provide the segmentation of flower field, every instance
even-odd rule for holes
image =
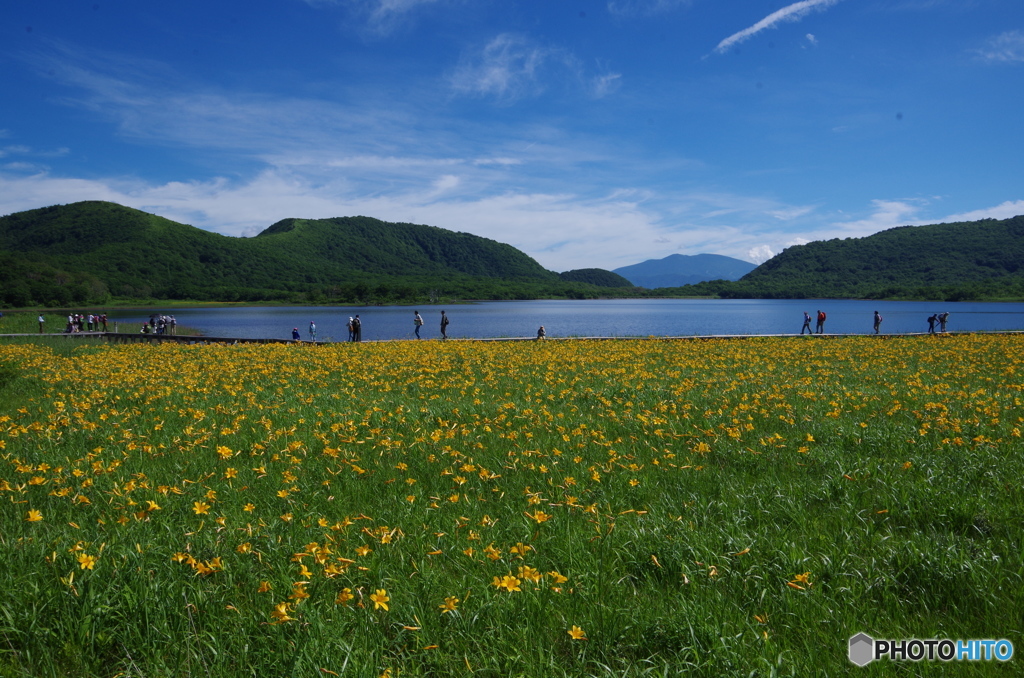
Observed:
[[[202,676],[830,676],[849,671],[846,639],[862,630],[877,638],[1009,638],[1020,649],[1024,618],[1024,454],[1024,337],[980,335],[894,338],[499,342],[406,342],[301,346],[74,345],[65,343],[0,343],[0,675]],[[862,670],[873,675],[1008,675],[1014,667],[999,663],[876,663]]]

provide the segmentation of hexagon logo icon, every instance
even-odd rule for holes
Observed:
[[[849,639],[849,660],[856,665],[862,667],[874,660],[874,639],[862,632],[857,634]]]

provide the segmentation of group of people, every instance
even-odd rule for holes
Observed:
[[[820,334],[823,333],[825,321],[826,321],[827,315],[824,311],[818,309],[816,317],[816,328],[814,332],[811,329],[811,316],[806,311],[803,313],[804,317],[803,325],[800,334],[803,335],[805,330],[809,333],[816,333]]]
[[[414,332],[417,340],[422,339],[420,333],[420,329],[425,323],[418,311],[414,311]],[[447,329],[450,322],[444,310],[441,311],[440,327],[441,339],[447,339]]]
[[[107,314],[90,314],[69,314],[67,317],[67,323],[65,329],[65,333],[71,333],[87,331],[107,331]],[[45,320],[44,316],[39,315],[39,327],[40,333],[42,333]]]
[[[315,343],[317,340],[317,329],[314,321],[311,320],[308,328],[309,336],[309,341]],[[295,341],[301,341],[301,336],[297,327],[292,329],[292,339]]]
[[[811,322],[812,318],[808,312],[803,312],[804,319],[802,328],[800,334],[808,333],[813,333],[822,334],[827,315],[824,311],[818,310],[816,316],[816,323],[815,330],[812,332],[811,327]],[[929,333],[934,334],[936,322],[940,325],[940,332],[946,332],[946,327],[950,313],[948,312],[941,312],[928,317]],[[880,333],[880,328],[883,318],[877,310],[873,314],[873,328],[876,335]]]
[[[348,341],[355,342],[361,342],[362,337],[360,316],[356,314],[348,319],[347,327],[348,333]],[[423,318],[418,311],[414,311],[414,333],[417,340],[422,339],[420,332],[425,323]],[[445,311],[441,310],[440,329],[441,339],[446,340],[448,336],[447,331],[450,321]],[[309,342],[317,342],[316,326],[314,321],[310,321],[309,328]],[[301,335],[297,327],[292,329],[292,341],[301,341]],[[537,339],[546,339],[545,327],[541,326],[537,334]]]
[[[152,314],[148,322],[144,323],[140,331],[142,334],[148,334],[167,335],[172,336],[176,335],[176,318],[172,315]]]
[[[934,314],[927,319],[929,326],[929,333],[932,334],[936,333],[935,326],[937,321],[940,327],[939,332],[945,333],[948,320],[949,312],[942,312],[940,313]]]

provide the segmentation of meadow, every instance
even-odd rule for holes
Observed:
[[[928,337],[771,338],[685,341],[399,342],[360,345],[120,346],[57,339],[0,342],[0,676],[661,676],[1012,675],[1022,662],[875,662],[860,670],[847,661],[847,640],[862,630],[875,638],[1008,638],[1020,653],[1023,623],[1024,336],[952,335]]]

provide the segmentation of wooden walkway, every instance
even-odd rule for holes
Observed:
[[[319,345],[350,343],[346,341],[337,342],[323,341],[313,342],[302,340],[267,338],[246,338],[147,334],[139,333],[87,332],[71,333],[44,333],[0,334],[0,338],[43,338],[91,339],[113,343],[142,343],[146,344],[173,343],[191,345],[288,344]],[[879,339],[888,339],[900,337],[930,336],[927,332],[916,333],[882,334],[765,334],[719,335],[645,336],[591,336],[547,337],[542,341],[562,341],[573,340],[596,341],[633,340],[730,340],[775,337],[805,337],[809,339],[836,339],[854,337],[875,337]],[[421,341],[456,341],[507,342],[538,341],[537,337],[500,337],[496,338],[476,338],[428,339]],[[996,330],[998,331],[934,333],[936,337],[959,335],[988,334],[1011,335],[1024,334],[1024,330]],[[367,340],[359,343],[375,343],[395,341],[418,341],[414,339],[390,339],[386,340]]]

